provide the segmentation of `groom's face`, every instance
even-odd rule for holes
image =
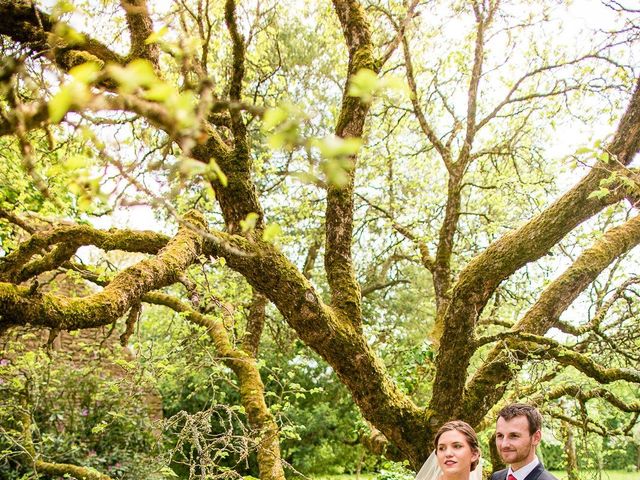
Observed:
[[[528,420],[526,416],[517,416],[509,420],[499,417],[496,426],[496,445],[499,453],[502,459],[506,464],[510,464],[514,471],[526,465],[532,461],[535,455],[535,449],[540,441],[541,433],[539,430],[532,434],[530,433]]]

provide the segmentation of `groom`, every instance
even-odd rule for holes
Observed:
[[[536,408],[529,405],[516,403],[504,407],[498,414],[495,439],[498,452],[502,459],[510,467],[496,472],[491,476],[491,480],[558,480],[547,471],[536,456],[536,447],[541,439],[542,416]]]

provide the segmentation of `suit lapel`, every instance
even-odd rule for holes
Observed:
[[[538,478],[544,470],[544,467],[541,462],[525,477],[525,479],[523,480],[537,480]]]

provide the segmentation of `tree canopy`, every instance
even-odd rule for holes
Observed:
[[[125,346],[150,304],[205,329],[219,356],[237,378],[240,400],[256,444],[260,479],[284,478],[280,428],[268,406],[260,347],[269,323],[283,320],[301,341],[318,355],[345,386],[373,434],[382,433],[385,453],[417,469],[428,456],[435,431],[448,419],[459,418],[482,430],[492,423],[496,406],[521,399],[545,406],[547,415],[606,434],[611,428],[567,413],[567,401],[585,414],[592,405],[608,405],[622,412],[618,433],[629,434],[637,422],[640,346],[634,248],[640,241],[636,160],[640,145],[640,81],[637,51],[640,34],[638,11],[618,1],[578,2],[483,0],[439,2],[334,0],[330,2],[194,1],[42,2],[0,0],[1,70],[1,188],[0,333],[29,325],[59,332],[115,325]],[[105,478],[103,474],[41,458],[29,436],[29,419],[23,419],[24,464],[45,473]],[[88,294],[50,289],[48,284],[59,277],[81,279],[92,286]],[[102,220],[134,215],[133,226],[156,216],[149,229],[98,228]],[[131,253],[121,267],[82,253],[86,247]],[[574,18],[583,2],[597,14],[581,21]],[[230,314],[225,304],[246,306],[243,317]],[[239,287],[225,288],[231,278]]]

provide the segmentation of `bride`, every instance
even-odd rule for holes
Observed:
[[[462,421],[452,421],[443,425],[437,433],[434,442],[435,450],[431,454],[418,473],[415,480],[482,480],[482,470],[479,445],[476,433],[470,425]]]

